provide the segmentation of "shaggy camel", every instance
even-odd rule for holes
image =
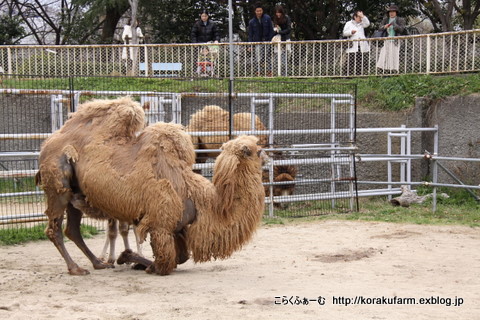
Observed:
[[[186,128],[187,132],[196,132],[229,131],[229,112],[215,105],[206,106],[193,114]],[[229,136],[224,135],[220,136],[192,136],[195,149],[219,149],[221,144],[229,140]],[[273,182],[278,183],[283,182],[293,182],[297,174],[297,167],[290,165],[282,165],[278,166],[274,166],[273,177]],[[236,131],[247,131],[252,130],[252,117],[251,113],[238,113],[233,115],[233,129]],[[293,183],[277,184],[273,186],[273,196],[285,196],[293,194],[295,186]],[[202,153],[201,156],[197,155],[196,162],[203,163],[209,158],[214,158],[219,155],[216,151],[207,153]],[[258,116],[255,116],[255,130],[267,130]],[[260,146],[265,147],[269,144],[267,135],[258,135]],[[263,172],[263,181],[267,183],[270,181],[268,169]],[[276,151],[271,157],[274,158],[282,159],[283,155]],[[287,203],[275,203],[275,206],[284,209],[287,207]],[[266,195],[269,196],[270,190],[269,186],[265,186]]]
[[[261,180],[262,155],[255,136],[242,136],[223,145],[223,150],[215,163],[213,182],[193,172],[192,167],[195,160],[194,148],[190,137],[179,125],[160,123],[145,128],[137,137],[134,133],[143,125],[143,111],[135,102],[117,99],[117,110],[105,108],[99,101],[86,104],[67,121],[63,127],[43,143],[39,160],[40,168],[37,178],[43,187],[47,197],[47,208],[45,212],[49,219],[46,234],[65,259],[70,275],[88,275],[88,270],[81,268],[72,260],[65,247],[61,230],[64,211],[68,212],[65,233],[89,258],[96,270],[112,266],[99,260],[86,246],[79,232],[79,228],[82,212],[98,214],[136,225],[142,242],[149,233],[155,261],[147,268],[147,272],[167,275],[179,264],[187,260],[191,251],[195,262],[227,258],[251,238],[263,213],[265,195]],[[84,207],[92,207],[91,212]]]

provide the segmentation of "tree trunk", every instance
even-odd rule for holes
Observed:
[[[124,2],[126,3],[116,6],[107,6],[105,18],[103,26],[101,39],[103,43],[113,43],[113,39],[117,24],[122,16],[127,11],[129,7],[128,2]]]

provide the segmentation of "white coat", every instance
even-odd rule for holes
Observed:
[[[346,23],[343,30],[343,37],[347,37],[351,40],[366,39],[365,33],[365,29],[370,25],[368,18],[364,16],[358,24],[355,20],[351,20]],[[370,46],[368,41],[352,41],[352,46],[345,51],[349,53],[359,51],[359,46],[361,52],[370,52]],[[357,30],[353,35],[352,30]]]
[[[132,34],[132,30],[130,25],[125,25],[124,28],[122,35],[122,39],[124,42],[124,44],[132,44],[132,39],[133,35]],[[139,42],[142,41],[144,37],[140,27],[137,27],[136,31]],[[123,48],[122,53],[122,59],[127,59],[127,48]],[[130,51],[130,59],[134,60],[132,59],[134,54],[132,46],[129,51]]]

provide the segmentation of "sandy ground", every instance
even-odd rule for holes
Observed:
[[[181,266],[171,275],[163,277],[133,270],[128,266],[118,266],[114,269],[93,270],[86,257],[69,241],[69,251],[80,266],[87,267],[92,273],[87,276],[70,276],[60,255],[49,241],[0,248],[0,319],[242,319],[480,319],[480,229],[452,226],[429,226],[339,221],[325,221],[282,226],[264,226],[259,229],[253,241],[227,260],[198,264],[188,262]],[[367,305],[368,302],[390,302],[382,298],[415,298],[416,304]],[[95,252],[100,252],[104,241],[104,235],[86,241]],[[312,300],[307,304],[289,304],[288,299],[295,303],[296,295],[301,300]],[[428,298],[429,304],[420,304],[421,298]],[[146,256],[151,256],[151,250],[145,245]],[[349,297],[351,304],[346,306]],[[368,298],[381,298],[374,301]]]

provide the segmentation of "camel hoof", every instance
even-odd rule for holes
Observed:
[[[88,270],[81,268],[77,266],[77,267],[70,269],[69,270],[69,274],[72,275],[78,275],[82,276],[83,275],[87,275],[91,273]]]
[[[150,274],[155,274],[163,276],[169,275],[172,272],[170,271],[165,270],[165,268],[158,268],[154,266],[156,265],[152,263],[151,265],[147,267],[145,271]]]
[[[156,273],[156,269],[154,265],[155,264],[152,264],[145,269],[146,273],[150,274],[154,274]]]
[[[182,264],[189,260],[189,256],[188,254],[184,255],[183,254],[181,255],[177,258],[177,264]]]

